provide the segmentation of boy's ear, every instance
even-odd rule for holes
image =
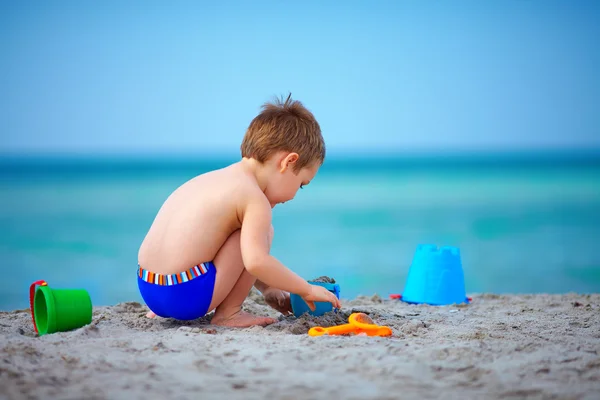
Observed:
[[[293,152],[291,153],[290,153],[281,160],[280,167],[280,172],[282,173],[286,171],[286,169],[293,167],[295,163],[299,158],[298,154],[294,152]]]

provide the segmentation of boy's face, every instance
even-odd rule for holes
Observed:
[[[303,168],[296,172],[293,168],[294,163],[297,158],[292,156],[290,161],[285,159],[281,162],[280,169],[270,185],[266,194],[273,208],[277,204],[284,203],[293,199],[300,188],[309,184],[316,174],[320,166],[318,163]],[[291,153],[293,156],[295,153]]]

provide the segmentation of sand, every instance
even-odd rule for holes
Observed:
[[[499,296],[476,294],[471,305],[436,307],[406,304],[398,301],[363,297],[343,302],[342,314],[313,318],[281,317],[279,322],[266,328],[229,329],[209,326],[209,317],[186,323],[164,319],[149,320],[144,317],[147,308],[137,303],[125,303],[110,307],[95,307],[92,324],[74,331],[35,337],[28,310],[0,313],[0,399],[151,399],[423,399],[445,398],[476,399],[600,399],[600,295],[561,295]],[[352,337],[309,337],[306,333],[310,327],[343,322],[353,310],[368,313],[377,323],[389,325],[395,333],[392,338]],[[258,314],[279,315],[265,305],[258,295],[245,302],[244,309]]]

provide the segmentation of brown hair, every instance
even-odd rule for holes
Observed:
[[[298,101],[291,99],[291,92],[285,100],[276,98],[274,102],[264,104],[260,113],[251,122],[242,141],[241,148],[242,157],[252,157],[260,162],[264,162],[275,153],[280,151],[298,152],[299,158],[293,170],[297,171],[316,162],[322,164],[325,158],[325,146],[320,127],[313,114]]]

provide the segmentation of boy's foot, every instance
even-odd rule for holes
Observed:
[[[150,311],[146,314],[147,319],[148,318],[155,318],[156,316],[156,314],[154,312]]]
[[[243,328],[253,326],[265,326],[276,322],[276,320],[272,318],[255,316],[251,314],[241,311],[240,311],[228,317],[223,317],[216,315],[212,317],[211,324],[221,326]]]

